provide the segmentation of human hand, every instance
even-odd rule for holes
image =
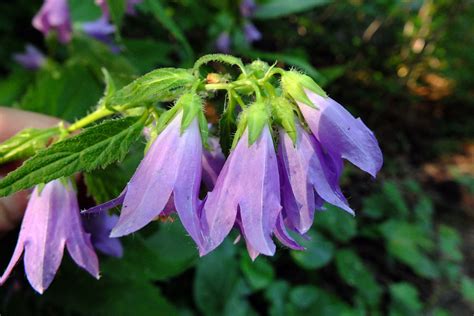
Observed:
[[[57,125],[60,121],[59,119],[36,113],[9,108],[1,107],[0,105],[0,144],[21,130],[27,128],[45,128]],[[29,191],[25,190],[4,198],[0,198],[0,235],[15,228],[22,218],[27,202]],[[19,165],[16,163],[0,166],[0,178]]]

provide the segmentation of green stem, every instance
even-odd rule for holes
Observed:
[[[68,132],[73,132],[86,126],[91,124],[96,121],[100,119],[115,113],[108,109],[104,107],[100,108],[94,112],[77,121],[73,124],[68,127]]]

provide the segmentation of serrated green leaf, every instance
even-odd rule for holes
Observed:
[[[374,307],[379,304],[382,292],[381,288],[374,278],[374,273],[367,268],[361,258],[353,251],[349,249],[342,249],[337,252],[335,257],[336,265],[339,274],[346,283],[357,289],[359,293],[368,305]]]
[[[124,104],[142,104],[159,102],[172,101],[178,97],[195,82],[196,78],[187,69],[173,68],[161,68],[148,73],[132,82],[132,83],[117,91],[110,101],[110,105],[112,106]]]
[[[134,117],[130,117],[119,119],[106,121],[98,125],[85,129],[82,133],[57,143],[46,149],[39,152],[33,157],[26,161],[22,166],[10,173],[0,181],[0,196],[5,196],[21,190],[29,188],[40,183],[45,183],[61,177],[66,177],[81,171],[90,171],[100,167],[103,168],[115,161],[122,159],[128,151],[131,145],[139,136],[144,126],[143,118],[138,120]]]
[[[0,144],[0,165],[14,160],[25,159],[35,154],[39,150],[47,146],[49,140],[60,133],[59,126],[54,128],[42,129],[35,129],[31,128],[23,130],[4,142]]]
[[[259,19],[269,19],[281,17],[312,9],[312,8],[330,3],[330,0],[294,0],[290,1],[282,0],[272,0],[267,2],[266,2],[258,7],[255,13],[255,17]]]

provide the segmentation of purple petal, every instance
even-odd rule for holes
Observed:
[[[338,103],[330,98],[324,98],[306,89],[307,94],[310,99],[319,109],[314,108],[298,101],[299,107],[312,132],[324,148],[330,152],[348,160],[374,177],[381,167],[383,162],[382,154],[377,141],[374,135],[360,119],[356,119],[343,107]]]
[[[251,17],[254,13],[257,7],[257,6],[254,0],[241,0],[239,8],[240,10],[241,15],[244,17]]]
[[[25,53],[21,53],[15,54],[13,56],[14,60],[20,64],[27,69],[32,70],[36,70],[42,67],[43,64],[45,63],[46,59],[42,52],[39,50],[34,46],[30,44],[28,44],[27,46],[26,44],[26,49]]]
[[[40,31],[45,35],[49,33],[51,29],[57,31],[60,42],[65,43],[69,42],[71,38],[72,32],[72,27],[69,12],[69,8],[66,0],[45,0],[43,5],[40,10],[33,19],[33,26]]]
[[[271,238],[276,222],[277,216],[281,209],[280,202],[278,168],[271,135],[267,126],[255,143],[249,146],[247,129],[243,134],[239,142],[227,160],[218,178],[215,189],[208,196],[203,208],[202,223],[203,229],[206,237],[205,246],[201,254],[207,253],[219,245],[234,226],[237,214],[237,206],[240,206],[240,215],[242,222],[242,229],[247,241],[254,250],[266,255],[273,255],[276,247]]]
[[[280,242],[284,245],[292,249],[297,250],[305,250],[305,248],[299,245],[288,233],[285,227],[282,217],[281,213],[278,218],[275,231],[275,235]]]
[[[260,40],[262,38],[262,34],[261,33],[255,26],[255,25],[250,22],[246,22],[244,25],[244,35],[247,42],[252,43],[252,42]]]
[[[119,196],[109,201],[95,206],[86,210],[84,210],[80,213],[87,214],[100,213],[123,204],[124,198],[125,200],[125,195],[127,191],[126,187]]]
[[[182,162],[178,167],[178,174],[174,188],[174,203],[179,217],[184,227],[199,246],[202,242],[202,236],[200,227],[200,223],[198,215],[198,208],[200,204],[198,197],[200,188],[202,167],[202,143],[197,116],[191,123],[187,130],[181,136],[184,142],[182,145],[186,150],[185,156]]]
[[[203,181],[208,189],[212,190],[217,180],[217,178],[225,162],[225,158],[220,147],[218,139],[214,137],[209,138],[210,151],[206,150],[203,151],[202,160],[202,177]]]
[[[222,32],[218,37],[216,40],[216,46],[217,50],[223,53],[230,53],[231,51],[231,40],[230,36],[228,32]]]
[[[98,250],[104,254],[115,257],[123,257],[123,248],[119,239],[114,238],[110,238],[109,235],[112,229],[116,224],[118,220],[118,216],[114,215],[110,215],[105,212],[99,214],[87,215],[83,215],[82,219],[84,226],[85,231],[91,234],[91,240],[94,247]]]

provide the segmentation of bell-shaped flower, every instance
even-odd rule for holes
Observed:
[[[109,22],[107,16],[103,15],[98,19],[93,21],[83,23],[82,26],[83,31],[89,36],[94,38],[110,47],[113,53],[119,53],[120,49],[114,42],[112,36],[116,29],[114,25]]]
[[[245,38],[248,43],[252,43],[252,42],[260,40],[262,38],[262,34],[261,33],[256,27],[254,24],[248,21],[244,23],[243,29]]]
[[[216,40],[215,45],[218,51],[224,53],[230,53],[231,51],[231,39],[230,34],[226,31],[220,33]]]
[[[322,207],[322,200],[341,208],[352,214],[354,213],[349,206],[341,191],[338,183],[340,174],[342,169],[342,160],[333,159],[329,154],[325,153],[317,140],[303,129],[301,125],[297,122],[296,127],[296,142],[294,142],[286,132],[281,127],[278,155],[280,166],[280,175],[282,193],[282,205],[287,220],[295,230],[302,234],[307,232],[313,223],[314,215],[315,210]]]
[[[121,243],[119,239],[115,238],[110,238],[109,236],[112,229],[116,224],[118,220],[118,215],[110,215],[105,212],[101,212],[96,214],[82,214],[82,221],[86,232],[90,233],[91,237],[91,241],[94,247],[103,254],[115,257],[122,257],[123,253],[123,248]]]
[[[63,43],[67,43],[71,40],[72,28],[68,4],[67,5],[67,0],[45,0],[40,10],[33,19],[33,26],[40,31],[46,36],[51,30],[55,30],[57,32],[59,41]]]
[[[355,118],[341,105],[329,97],[325,97],[306,89],[305,91],[312,104],[309,105],[303,102],[298,102],[298,105],[313,134],[317,139],[325,150],[333,155],[341,157],[348,160],[361,169],[375,177],[383,163],[382,153],[373,132],[364,124],[360,118]]]
[[[254,0],[241,0],[239,6],[239,8],[241,16],[248,18],[252,16],[255,12],[257,8],[257,6]]]
[[[89,272],[93,277],[99,278],[98,259],[90,240],[90,236],[84,231],[81,221],[77,197],[70,180],[65,183],[60,180],[52,180],[41,189],[37,186],[33,191],[26,209],[16,247],[10,262],[0,280],[0,285],[5,283],[24,251],[24,265],[27,277],[32,287],[39,293],[43,293],[52,282],[62,260],[64,250],[66,246],[70,255],[77,265]]]
[[[254,257],[257,252],[267,255],[273,255],[275,251],[275,245],[272,240],[272,236],[275,230],[277,219],[281,210],[280,199],[280,188],[277,161],[272,138],[269,127],[266,123],[258,138],[252,143],[249,134],[249,128],[245,128],[242,136],[228,158],[217,180],[214,190],[208,194],[202,211],[201,220],[204,237],[203,246],[200,250],[200,254],[204,255],[211,251],[219,245],[229,233],[236,223],[240,226],[242,234],[248,245],[254,252]]]
[[[31,70],[36,70],[42,67],[46,60],[44,54],[38,49],[34,45],[28,44],[24,53],[18,53],[13,55],[13,59],[20,64],[25,68]]]

